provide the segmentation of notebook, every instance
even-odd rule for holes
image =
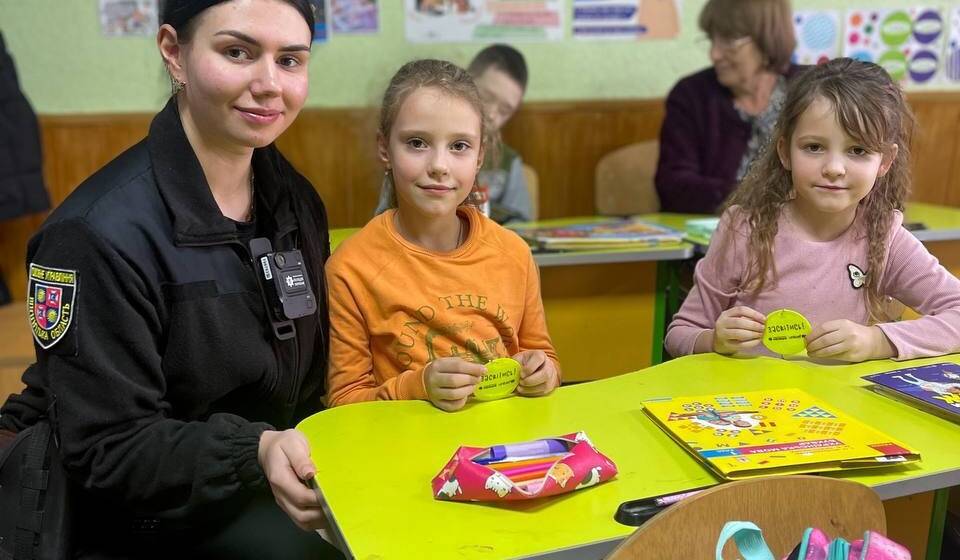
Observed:
[[[956,422],[960,422],[960,365],[952,363],[937,363],[864,376],[862,378],[874,384],[870,387],[880,393],[900,400],[921,409]]]
[[[906,464],[920,459],[919,453],[910,449],[904,444],[844,414],[835,408],[798,389],[773,390],[657,399],[643,403],[645,412],[669,435],[694,457],[723,478],[731,480],[776,474],[793,474]]]

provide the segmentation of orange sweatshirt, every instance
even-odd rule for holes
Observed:
[[[428,399],[424,381],[424,367],[436,358],[456,356],[482,364],[496,357],[510,357],[524,350],[543,350],[556,364],[557,358],[547,331],[541,297],[538,270],[527,245],[516,234],[496,224],[471,207],[461,207],[458,212],[469,219],[469,233],[461,246],[449,253],[434,253],[404,240],[395,228],[392,209],[379,215],[356,234],[342,243],[326,264],[331,328],[331,359],[328,381],[329,406],[371,400]]]

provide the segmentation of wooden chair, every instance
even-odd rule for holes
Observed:
[[[595,204],[597,213],[601,215],[622,216],[658,212],[660,208],[659,199],[655,189],[654,181],[659,151],[659,141],[651,140],[622,147],[603,156],[597,164],[595,172]]]
[[[534,168],[526,164],[523,164],[523,172],[531,204],[531,210],[530,221],[537,221],[539,214],[539,194],[538,175]]]
[[[886,534],[886,523],[883,505],[878,495],[868,487],[851,481],[815,476],[775,476],[722,484],[671,506],[640,527],[608,556],[606,560],[632,560],[713,559],[718,536],[727,521],[751,521],[759,527],[776,558],[784,557],[797,545],[807,527],[819,527],[832,538],[841,537],[850,540],[861,538],[867,529]],[[731,540],[725,549],[724,558],[735,558],[735,548]]]

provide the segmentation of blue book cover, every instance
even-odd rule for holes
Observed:
[[[901,369],[883,373],[868,375],[862,378],[875,384],[875,388],[884,393],[899,397],[932,412],[936,412],[955,421],[960,421],[960,365],[952,363],[938,363],[930,365]]]

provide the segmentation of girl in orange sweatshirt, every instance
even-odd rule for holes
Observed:
[[[423,399],[448,412],[462,408],[485,373],[484,363],[499,357],[513,357],[523,366],[517,394],[528,396],[547,395],[560,384],[560,368],[546,328],[537,269],[527,245],[516,234],[496,224],[467,202],[474,189],[486,146],[482,104],[476,87],[466,71],[449,62],[421,59],[404,65],[394,76],[384,95],[378,138],[379,155],[393,189],[394,208],[379,215],[340,246],[327,263],[331,333],[331,362],[328,377],[328,397],[330,406],[381,399]]]

